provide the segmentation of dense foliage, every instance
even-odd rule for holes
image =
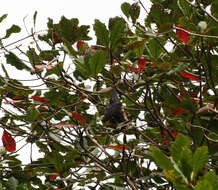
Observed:
[[[0,189],[18,190],[27,189],[81,189],[122,190],[126,189],[141,190],[146,189],[175,190],[218,190],[218,113],[217,109],[218,101],[217,91],[218,81],[218,48],[218,4],[217,0],[151,0],[152,6],[148,11],[140,0],[131,4],[126,2],[121,5],[123,17],[110,18],[108,24],[104,24],[99,20],[95,20],[92,28],[95,32],[96,44],[89,36],[90,26],[80,25],[78,19],[62,17],[58,22],[49,18],[46,31],[37,32],[35,25],[37,21],[37,11],[33,16],[33,23],[32,34],[23,40],[29,39],[28,47],[19,46],[22,40],[18,39],[13,43],[6,45],[4,40],[11,38],[11,34],[20,32],[21,28],[15,24],[7,30],[5,36],[1,37],[1,68],[0,85],[1,104],[0,124],[2,136],[2,147],[0,153]],[[115,99],[122,103],[122,110],[123,117],[112,126],[103,120],[106,107],[109,103],[112,89],[119,94]],[[18,155],[23,153],[31,162],[23,164]],[[0,16],[0,22],[5,21],[7,15]],[[39,150],[39,155],[32,154],[33,149]],[[20,73],[18,78],[13,77],[13,72]],[[27,147],[28,152],[22,150]]]

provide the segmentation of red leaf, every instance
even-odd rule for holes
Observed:
[[[124,149],[124,150],[128,150],[128,149],[126,145],[115,146],[117,145],[111,145],[107,147],[115,150],[120,151]]]
[[[42,97],[37,96],[33,96],[29,99],[31,99],[41,102],[49,103],[51,101]]]
[[[187,33],[188,32],[190,31],[180,25],[175,26],[177,27],[176,32],[176,37],[180,39],[182,41],[183,41],[184,44],[188,44],[190,40],[190,35],[191,34]],[[179,28],[184,29],[185,30],[184,32],[183,30],[177,29]],[[185,31],[187,31],[186,33]]]
[[[117,61],[117,60],[113,60],[113,64],[119,63]]]
[[[56,34],[58,33],[54,32],[53,28],[51,31],[52,35],[52,40],[54,44],[60,43],[61,42],[60,37]]]
[[[176,132],[172,132],[172,135],[175,139],[179,133],[180,132],[174,131]],[[169,136],[169,132],[165,130],[163,130],[163,133],[167,136]],[[170,128],[170,127],[171,126],[167,127]]]
[[[182,114],[184,114],[189,113],[187,112],[189,111],[178,108],[176,108],[172,110],[172,115],[174,116]]]
[[[15,100],[23,100],[24,98],[20,96],[13,96],[12,99]]]
[[[35,68],[36,72],[40,71],[46,66],[42,65],[35,65]]]
[[[145,57],[140,57],[138,60],[138,64],[137,62],[138,66],[138,72],[141,73],[144,69],[147,63],[145,59],[143,58]]]
[[[76,45],[78,50],[79,50],[81,46],[85,45],[86,43],[80,40],[79,40]]]
[[[190,93],[189,95],[194,98],[197,98],[197,95],[199,94],[195,93]]]
[[[138,73],[139,71],[139,70],[132,66],[128,66],[129,69],[133,72]]]
[[[181,76],[190,80],[195,81],[200,81],[198,77],[192,74],[190,74],[186,72],[180,72]]]
[[[2,136],[2,141],[4,146],[7,151],[12,152],[16,151],[16,143],[14,139],[11,135],[12,134],[8,133],[5,129],[4,132]]]
[[[73,112],[72,115],[73,118],[83,125],[85,125],[86,116],[80,115],[79,113],[75,112]]]
[[[60,177],[60,174],[53,174],[55,175],[50,175],[49,178],[50,181],[54,181],[59,175]]]
[[[172,133],[172,136],[175,138],[178,136],[179,132],[176,131]]]
[[[162,144],[168,144],[172,142],[168,140],[167,140],[165,140],[160,143]]]
[[[79,127],[81,126],[79,125],[65,124],[56,124],[55,127],[60,129],[65,128]]]
[[[169,136],[169,135],[168,131],[164,130],[163,129],[163,133],[167,136]]]
[[[14,100],[8,101],[8,100],[3,103],[8,104],[10,104],[22,102],[25,100]]]
[[[203,112],[203,111],[207,111],[213,109],[214,105],[213,104],[209,104],[205,106],[200,108],[197,112],[196,110],[196,114]]]

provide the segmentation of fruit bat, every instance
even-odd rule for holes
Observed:
[[[123,120],[122,104],[119,99],[117,91],[115,87],[113,87],[109,104],[106,105],[106,109],[104,115],[103,122],[106,122],[107,126],[114,127],[116,127],[119,123],[123,122],[124,118]]]

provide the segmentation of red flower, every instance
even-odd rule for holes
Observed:
[[[41,102],[49,103],[51,101],[42,97],[37,96],[33,96],[29,99],[31,99]]]
[[[186,72],[180,72],[181,76],[190,80],[195,81],[200,81],[198,77],[192,74],[190,74]]]
[[[172,115],[174,116],[182,114],[184,114],[189,113],[187,112],[189,111],[178,108],[176,108],[172,110]]]
[[[138,64],[137,62],[138,66],[138,71],[139,73],[143,72],[144,69],[147,63],[145,59],[143,58],[145,57],[140,57],[138,60]]]
[[[177,27],[177,29],[176,29],[176,37],[179,38],[181,41],[183,41],[184,44],[188,44],[190,40],[190,34],[188,33],[186,33],[190,31],[180,25],[180,24],[176,26]],[[178,29],[178,28],[184,29],[185,31]],[[187,31],[187,32],[184,32]]]
[[[79,113],[75,112],[73,112],[72,115],[73,118],[83,125],[85,125],[86,116],[80,115]]]
[[[2,141],[4,146],[7,151],[12,152],[16,151],[16,143],[14,139],[11,135],[12,134],[8,133],[5,129],[4,132],[2,136]]]

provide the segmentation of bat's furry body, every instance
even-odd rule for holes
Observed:
[[[111,96],[110,101],[108,105],[106,105],[106,108],[103,120],[105,122],[107,122],[113,125],[116,124],[117,126],[117,124],[122,122],[123,121],[122,104],[120,101],[120,98],[119,100],[118,95],[115,87],[113,87]]]

